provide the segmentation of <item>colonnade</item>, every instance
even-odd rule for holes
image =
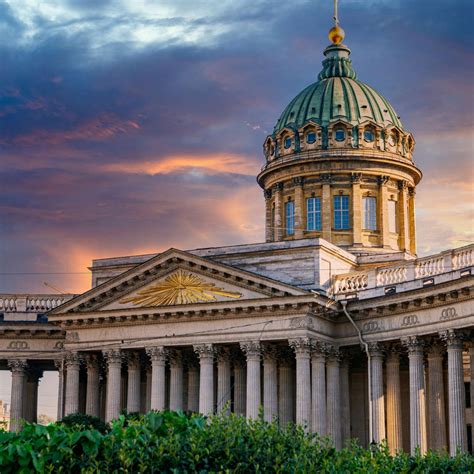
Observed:
[[[262,409],[265,420],[278,419],[282,425],[292,421],[304,426],[306,430],[330,437],[338,449],[351,437],[351,410],[360,410],[355,401],[360,399],[353,386],[354,371],[350,367],[350,355],[358,354],[366,369],[370,367],[371,384],[368,397],[371,414],[371,441],[380,442],[386,439],[391,453],[401,450],[408,441],[403,439],[405,423],[409,424],[409,443],[411,452],[418,448],[424,453],[428,448],[447,450],[453,455],[457,449],[467,451],[466,416],[463,365],[463,332],[449,330],[427,338],[409,336],[397,341],[368,344],[370,364],[358,349],[348,350],[313,338],[301,337],[278,343],[263,343],[259,341],[248,341],[230,345],[200,344],[184,348],[157,346],[140,349],[107,349],[100,353],[69,352],[55,364],[59,372],[58,417],[81,411],[110,421],[118,416],[124,407],[129,412],[167,409],[197,411],[206,415],[216,412],[229,411],[255,419]],[[42,374],[29,368],[27,361],[14,359],[8,363],[12,373],[11,430],[19,430],[21,418],[35,422],[38,381]],[[409,385],[409,418],[402,417],[401,361],[408,359]],[[474,347],[470,344],[470,379],[473,384]],[[447,358],[447,373],[443,360]]]

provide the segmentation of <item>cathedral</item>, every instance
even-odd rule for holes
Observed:
[[[415,139],[385,97],[358,78],[336,16],[317,81],[300,91],[284,110],[263,145],[264,164],[256,179],[265,199],[265,242],[188,250],[171,249],[152,255],[121,256],[92,261],[92,289],[80,295],[0,294],[0,369],[11,371],[10,430],[20,430],[23,420],[37,421],[38,382],[45,371],[59,372],[57,418],[79,412],[113,421],[122,411],[183,410],[209,414],[233,412],[251,419],[263,414],[264,420],[277,420],[282,426],[294,421],[308,431],[330,437],[337,449],[354,437],[364,446],[386,440],[391,451],[472,450],[472,426],[474,422],[474,342],[473,283],[474,244],[422,258],[416,255],[415,190],[423,175],[414,160]]]

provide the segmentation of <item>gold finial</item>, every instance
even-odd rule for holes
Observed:
[[[344,30],[339,26],[338,9],[338,0],[334,0],[334,17],[333,17],[335,25],[329,32],[328,37],[330,41],[334,44],[340,44],[344,40],[345,34]]]

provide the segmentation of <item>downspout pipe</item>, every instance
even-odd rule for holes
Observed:
[[[369,445],[374,442],[373,437],[373,425],[372,394],[371,371],[371,357],[368,344],[363,338],[360,330],[354,321],[347,309],[347,301],[340,301],[343,311],[346,316],[356,331],[360,342],[362,346],[363,346],[367,356],[368,370],[368,381],[369,415]]]

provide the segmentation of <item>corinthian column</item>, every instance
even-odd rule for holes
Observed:
[[[55,366],[58,370],[58,393],[57,416],[57,420],[61,420],[64,415],[64,394],[65,376],[64,378],[65,372],[65,362],[63,358],[61,358],[54,361]]]
[[[88,354],[85,358],[87,373],[86,409],[86,414],[97,417],[100,415],[100,406],[99,399],[100,401],[99,380],[99,357],[95,354]]]
[[[304,205],[305,205],[303,189],[304,179],[303,177],[293,177],[293,183],[295,187],[295,216],[294,233],[295,239],[303,238],[304,234],[305,225],[304,224]]]
[[[402,450],[403,446],[402,435],[401,395],[400,382],[400,359],[399,352],[393,347],[388,354],[386,362],[387,384],[387,436],[388,446],[391,454],[395,455],[397,451]]]
[[[260,374],[261,352],[260,342],[256,341],[240,343],[240,347],[246,356],[247,362],[247,388],[246,407],[247,409],[246,414],[247,418],[251,418],[256,419],[258,416],[259,409],[261,405],[261,385]]]
[[[341,436],[341,414],[340,391],[340,352],[335,348],[333,347],[327,361],[327,433],[333,441],[336,449],[341,449],[342,445]]]
[[[341,397],[341,406],[342,420],[344,420],[341,426],[341,436],[343,444],[351,438],[351,429],[350,402],[349,377],[349,360],[347,355],[344,355],[341,364],[340,369],[340,373],[341,381],[340,379]]]
[[[245,415],[246,411],[246,369],[245,362],[241,354],[234,354],[233,357],[234,379],[234,413],[241,415]]]
[[[200,381],[199,404],[199,410],[201,414],[206,415],[212,414],[214,410],[214,355],[215,351],[212,344],[203,344],[194,346],[194,350],[199,357],[200,361]]]
[[[294,420],[293,416],[294,406],[294,383],[293,366],[294,356],[292,352],[289,348],[281,348],[279,355],[279,387],[278,410],[280,426],[285,426]]]
[[[327,423],[326,386],[326,347],[321,343],[314,343],[311,359],[312,363],[312,431],[322,436],[326,436],[327,432]]]
[[[170,403],[169,401],[170,410],[175,411],[183,409],[183,366],[182,355],[180,351],[176,350],[170,350]]]
[[[189,358],[188,361],[188,410],[192,412],[199,412],[199,372],[197,364],[194,359]]]
[[[230,355],[230,350],[226,347],[220,347],[217,353],[217,412],[219,413],[223,411],[226,406],[226,414],[230,413],[231,389],[231,378]]]
[[[127,399],[127,409],[128,413],[138,413],[140,410],[140,392],[141,384],[140,361],[139,353],[135,352],[131,352],[127,354],[128,372]]]
[[[279,241],[283,239],[283,225],[282,221],[283,207],[283,199],[282,195],[283,189],[283,183],[277,183],[274,187],[272,191],[275,197],[274,206],[275,204],[274,215],[274,240]]]
[[[264,349],[263,357],[264,381],[264,419],[267,421],[271,421],[278,416],[278,397],[277,374],[277,352],[275,346],[267,345]]]
[[[469,349],[470,359],[470,383],[471,391],[470,389],[471,403],[471,412],[474,413],[474,342],[471,342]]]
[[[106,400],[106,406],[105,421],[108,422],[119,417],[120,413],[120,407],[121,381],[121,377],[122,355],[120,350],[114,349],[103,351],[103,354],[107,364],[107,377]]]
[[[146,348],[146,353],[150,358],[152,366],[151,377],[151,382],[150,409],[161,411],[165,409],[166,391],[165,369],[168,352],[164,347],[159,346],[157,347],[150,347]]]
[[[23,418],[23,398],[25,395],[26,372],[27,364],[27,360],[8,360],[8,366],[12,373],[11,392],[10,421],[10,431],[15,432],[21,430],[21,421]]]
[[[71,352],[66,355],[65,359],[67,368],[66,379],[65,413],[67,415],[74,413],[78,413],[79,409],[79,383],[80,361],[78,354],[74,352]]]
[[[415,336],[408,336],[401,339],[401,343],[408,349],[409,363],[410,403],[410,450],[411,454],[415,454],[416,449],[418,446],[422,454],[426,453],[427,449],[426,424],[425,401],[424,373],[423,356],[423,342]]]
[[[429,388],[428,392],[429,416],[430,449],[437,450],[447,450],[446,431],[445,402],[444,394],[443,371],[443,358],[444,348],[439,344],[434,344],[429,348],[428,355],[428,378]]]
[[[373,440],[377,443],[381,443],[386,438],[385,427],[385,406],[383,380],[383,352],[380,346],[376,343],[370,343],[369,347],[371,359],[371,394],[368,395],[371,400],[373,429],[372,428]]]
[[[449,422],[449,451],[451,456],[455,455],[458,449],[463,452],[467,451],[467,438],[465,412],[465,394],[463,374],[463,362],[462,358],[463,344],[461,335],[453,330],[448,330],[440,333],[440,337],[447,343],[448,363],[448,378],[449,396],[448,400]]]
[[[311,388],[310,365],[311,343],[310,338],[298,338],[289,341],[290,347],[295,351],[296,363],[296,422],[304,427],[309,432],[311,420]]]

